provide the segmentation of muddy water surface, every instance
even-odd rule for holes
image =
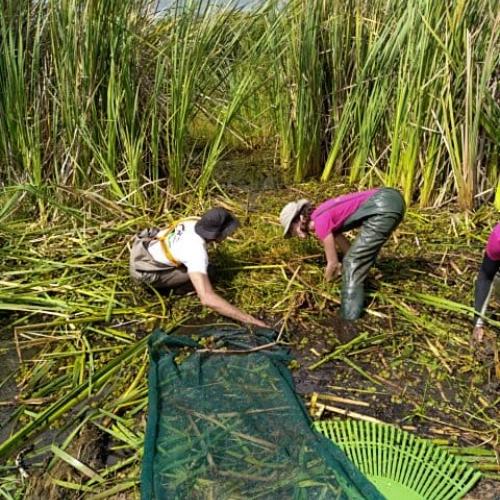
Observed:
[[[15,398],[17,394],[17,388],[15,378],[16,373],[18,368],[19,362],[11,332],[6,328],[1,328],[0,331],[0,442],[3,442],[8,436],[11,430],[10,418],[15,409]]]

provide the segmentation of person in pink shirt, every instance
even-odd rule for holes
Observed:
[[[380,188],[352,193],[330,199],[315,207],[306,199],[288,203],[281,211],[280,218],[285,237],[295,236],[305,239],[312,231],[323,244],[327,262],[324,275],[326,280],[342,275],[341,309],[342,319],[355,320],[362,314],[364,299],[364,281],[381,248],[401,221],[405,212],[405,202],[399,191],[392,188]],[[342,233],[355,228],[361,228],[352,246]],[[343,265],[340,264],[336,246],[344,253]]]
[[[483,258],[477,277],[475,290],[474,305],[475,314],[474,319],[474,327],[472,335],[472,343],[482,343],[484,335],[484,322],[483,318],[485,314],[492,293],[494,280],[500,268],[500,223],[497,223],[493,229],[488,239]]]

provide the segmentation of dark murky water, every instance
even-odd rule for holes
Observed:
[[[8,402],[14,403],[14,399],[17,394],[17,389],[15,377],[19,363],[11,330],[4,327],[0,327],[0,442],[4,441],[9,435],[11,428],[9,424],[11,416],[15,409],[15,405]]]

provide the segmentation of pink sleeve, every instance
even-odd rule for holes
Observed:
[[[328,235],[331,231],[331,230],[328,217],[318,217],[315,221],[315,232],[317,236],[320,240],[324,240]]]
[[[494,228],[489,237],[486,247],[486,253],[490,259],[497,261],[500,260],[500,222]]]

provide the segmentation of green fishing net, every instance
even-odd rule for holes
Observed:
[[[240,352],[273,342],[274,332],[261,329],[251,333],[243,329],[218,327],[198,332],[199,339],[166,334],[158,329],[150,337],[149,406],[141,480],[142,499],[352,499],[383,499],[374,487],[354,466],[337,446],[312,429],[306,409],[296,394],[287,364],[291,359],[285,349],[276,346],[250,352]],[[207,348],[226,352],[207,352]]]

